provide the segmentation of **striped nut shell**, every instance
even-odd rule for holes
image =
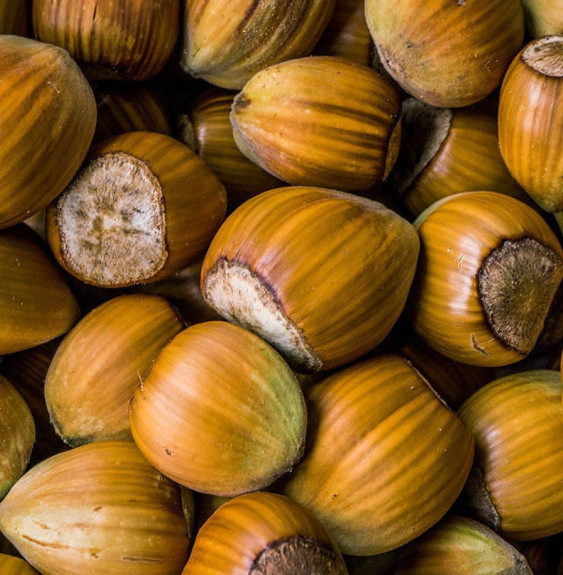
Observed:
[[[474,464],[469,478],[460,498],[465,512],[479,519],[508,539],[514,541],[528,541],[547,537],[563,532],[563,491],[561,487],[563,480],[563,406],[561,400],[561,378],[558,370],[534,369],[509,374],[494,380],[470,396],[458,410],[459,415],[475,436],[476,452]]]
[[[358,64],[342,57],[313,56],[284,62],[267,68],[255,74],[235,97],[231,114],[234,138],[241,151],[254,162],[280,179],[293,185],[307,185],[333,188],[348,191],[367,189],[384,180],[394,163],[399,149],[401,101],[398,90],[385,78],[367,66]]]
[[[563,210],[563,125],[563,35],[542,37],[529,42],[514,59],[504,78],[500,93],[498,119],[500,152],[509,170],[518,182],[540,207],[549,212],[554,212]]]
[[[420,236],[421,255],[406,312],[414,331],[429,345],[450,359],[475,365],[497,367],[517,362],[531,353],[543,329],[548,312],[563,277],[563,250],[557,237],[548,224],[534,208],[516,198],[495,192],[477,191],[459,193],[434,203],[418,217],[414,224]]]
[[[365,7],[366,20],[379,55],[379,60],[392,78],[410,95],[429,104],[442,107],[462,107],[478,102],[497,89],[508,66],[523,42],[525,29],[523,10],[521,4],[512,0],[491,0],[487,2],[439,0],[367,0]]]
[[[308,449],[285,483],[283,491],[317,516],[334,538],[342,552],[351,555],[375,555],[399,548],[427,530],[447,512],[459,495],[470,472],[474,454],[474,441],[470,429],[440,399],[419,372],[400,356],[381,355],[338,370],[306,390],[309,408]]]
[[[238,90],[256,73],[267,66],[291,59],[309,55],[327,25],[335,5],[335,0],[190,0],[185,6],[181,44],[182,51],[180,61],[181,67],[191,75],[223,88]]]
[[[413,226],[395,212],[372,200],[343,192],[319,188],[290,186],[272,190],[251,198],[231,214],[217,232],[204,258],[201,277],[201,287],[204,298],[224,318],[254,331],[279,350],[294,369],[300,373],[325,371],[352,361],[375,348],[386,337],[402,312],[416,268],[419,246],[419,240]]]
[[[233,498],[217,509],[201,527],[195,539],[190,557],[182,573],[186,575],[223,575],[227,573],[238,573],[247,575],[276,574],[347,575],[347,570],[341,552],[320,521],[312,514],[294,501],[281,494],[258,491]]]

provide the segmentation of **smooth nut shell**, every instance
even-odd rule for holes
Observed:
[[[492,0],[488,2],[475,2],[439,0],[367,0],[365,7],[366,20],[379,55],[379,60],[392,78],[410,95],[431,105],[443,107],[463,107],[480,101],[499,87],[506,69],[521,46],[525,31],[523,11],[520,3],[509,0]]]
[[[2,318],[0,329],[0,354],[12,353],[37,346],[55,338],[67,332],[79,318],[80,312],[77,301],[68,286],[65,277],[51,257],[42,241],[32,230],[22,223],[10,228],[0,231],[0,314]]]
[[[119,2],[100,2],[96,0],[84,0],[78,3],[71,0],[34,0],[32,7],[32,23],[35,37],[44,42],[64,47],[81,66],[90,80],[107,78],[137,80],[152,78],[160,72],[172,54],[180,29],[180,16],[181,2],[177,0],[160,0],[156,2],[146,2],[142,0],[127,0]]]
[[[35,423],[31,412],[25,400],[7,378],[0,374],[0,433],[2,448],[0,452],[0,501],[9,490],[24,473],[30,461],[31,453],[35,440],[36,432]]]
[[[256,492],[236,497],[220,506],[202,526],[196,537],[190,557],[183,571],[184,575],[223,575],[227,573],[245,573],[257,575],[261,573],[305,573],[329,575],[346,575],[347,571],[341,554],[335,543],[319,520],[296,502],[281,494],[262,492]]]
[[[67,444],[74,446],[93,441],[116,439],[132,439],[129,427],[129,402],[134,392],[150,368],[163,347],[185,327],[174,308],[163,297],[146,294],[127,294],[112,298],[85,315],[62,340],[53,357],[46,375],[44,388],[45,400],[51,419],[56,431]]]
[[[207,302],[225,318],[253,330],[279,350],[297,372],[320,372],[343,365],[370,351],[382,342],[402,313],[417,263],[419,240],[412,225],[395,212],[372,200],[338,191],[312,187],[289,187],[269,191],[248,200],[227,218],[211,242],[202,265],[202,293]]]
[[[473,394],[458,410],[459,415],[475,436],[476,452],[473,469],[461,497],[464,511],[480,519],[509,540],[526,541],[552,536],[563,531],[563,492],[560,488],[563,474],[563,406],[561,402],[561,380],[559,371],[538,369],[512,373],[494,380]]]
[[[234,99],[231,116],[235,141],[245,155],[278,178],[292,185],[318,186],[348,191],[367,189],[383,181],[394,164],[399,149],[401,104],[398,90],[386,79],[368,66],[361,65],[342,57],[313,56],[288,61],[267,68],[254,75]]]
[[[335,4],[335,0],[271,0],[267,1],[245,0],[192,0],[186,4],[183,26],[181,66],[191,75],[223,88],[238,90],[257,72],[268,66],[291,59],[309,55],[327,25]]]
[[[133,438],[147,459],[164,474],[185,487],[204,493],[232,496],[261,489],[271,484],[294,465],[303,454],[306,423],[306,409],[301,389],[295,375],[277,352],[252,332],[223,321],[211,321],[190,326],[178,334],[163,348],[148,374],[134,394],[130,406],[130,422]]]
[[[443,403],[419,373],[404,359],[394,355],[381,355],[334,372],[306,390],[310,418],[307,453],[285,483],[283,491],[317,516],[335,539],[342,552],[351,555],[375,555],[396,549],[412,540],[436,523],[450,508],[460,493],[470,471],[474,453],[474,440],[469,428]]]
[[[543,37],[530,41],[513,60],[503,79],[500,93],[498,119],[500,152],[511,174],[541,208],[549,212],[555,212],[563,209],[563,190],[561,184],[563,177],[563,105],[561,97],[563,86],[563,35]]]
[[[415,332],[432,348],[453,360],[485,367],[497,367],[518,362],[532,352],[562,277],[563,252],[559,240],[548,224],[534,208],[510,196],[494,192],[475,191],[456,194],[434,203],[421,214],[414,223],[421,241],[420,261],[407,306],[407,314]]]
[[[148,575],[177,575],[186,562],[191,543],[186,519],[183,513],[179,487],[164,477],[146,461],[132,441],[102,441],[81,446],[53,456],[36,465],[23,476],[0,504],[0,529],[29,563],[43,575],[70,575],[86,572],[93,575],[130,575],[142,573]]]
[[[42,209],[62,191],[78,170],[87,153],[94,134],[96,119],[96,106],[92,89],[76,63],[65,49],[25,37],[10,35],[0,35],[0,68],[3,72],[0,87],[0,132],[3,136],[0,151],[0,228],[8,227],[25,220]]]

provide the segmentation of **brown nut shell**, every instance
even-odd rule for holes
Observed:
[[[449,513],[433,527],[400,550],[395,575],[434,575],[438,573],[454,573],[461,575],[533,575],[533,571],[523,555],[511,544],[483,523],[471,518]]]
[[[437,108],[408,96],[403,102],[402,115],[401,146],[398,157],[389,178],[390,185],[400,196],[401,205],[411,217],[415,218],[435,201],[457,193],[473,190],[491,190],[513,196],[525,201],[530,199],[511,175],[506,166],[499,151],[497,112],[489,112],[470,107],[458,108]]]
[[[561,94],[563,87],[563,35],[543,37],[530,41],[513,60],[504,77],[500,93],[498,119],[500,152],[510,172],[536,203],[549,213],[563,210],[563,153],[563,101]]]
[[[291,59],[309,55],[327,25],[335,4],[335,0],[189,0],[184,13],[181,65],[189,74],[223,88],[238,90],[258,71],[268,66]]]
[[[28,562],[43,575],[69,575],[86,572],[93,575],[123,574],[177,575],[187,560],[191,542],[189,538],[187,521],[184,515],[179,487],[164,477],[146,461],[132,441],[100,441],[74,448],[42,461],[22,476],[0,504],[0,529]]]
[[[85,315],[62,340],[53,357],[45,378],[45,401],[53,424],[58,435],[72,447],[94,441],[116,439],[132,439],[129,427],[129,402],[134,392],[147,373],[161,349],[178,333],[185,327],[172,306],[163,297],[147,294],[127,294],[112,298]]]
[[[0,3],[0,34],[11,34],[23,36],[30,36],[31,32],[31,0],[10,0],[12,1]]]
[[[373,47],[373,42],[365,19],[364,0],[336,0],[334,10],[326,28],[316,45],[312,54],[344,57],[362,65],[371,65]]]
[[[46,206],[64,189],[78,170],[87,153],[93,137],[96,121],[96,106],[92,89],[76,63],[64,49],[25,37],[0,34],[0,68],[3,72],[0,87],[0,132],[3,136],[0,151],[0,229],[23,221]]]
[[[37,346],[55,338],[67,332],[79,318],[80,312],[79,306],[60,269],[52,259],[46,247],[38,236],[23,223],[0,231],[0,314],[2,321],[0,328],[0,355],[12,353]]]
[[[543,328],[548,311],[563,277],[563,250],[556,235],[538,212],[530,206],[510,196],[494,192],[476,191],[456,194],[434,203],[418,217],[415,223],[421,242],[420,260],[407,307],[407,313],[413,329],[428,345],[454,361],[487,367],[497,367],[517,362],[531,353]]]
[[[416,267],[419,245],[418,237],[412,225],[396,213],[377,202],[351,194],[322,188],[289,186],[268,191],[248,200],[228,217],[215,236],[203,260],[201,285],[204,298],[221,316],[256,332],[280,351],[297,372],[325,371],[352,361],[373,349],[382,342],[402,313]]]
[[[156,2],[146,2],[142,0],[109,1],[83,0],[78,3],[71,0],[34,0],[32,7],[32,23],[35,37],[44,42],[64,47],[80,65],[88,78],[94,80],[107,78],[137,80],[152,78],[161,71],[171,55],[179,34],[181,4],[179,0],[160,0]]]
[[[255,492],[236,497],[220,506],[202,526],[195,539],[191,555],[182,573],[186,575],[223,575],[227,573],[238,573],[250,575],[259,575],[265,573],[287,574],[308,573],[312,575],[347,575],[347,570],[341,553],[321,522],[312,514],[294,501],[281,494],[262,492]]]
[[[234,99],[231,116],[235,141],[245,155],[278,178],[293,185],[319,186],[347,191],[367,189],[384,180],[394,163],[399,149],[401,104],[398,90],[385,78],[374,70],[341,57],[313,56],[287,61],[260,71],[252,77]]]
[[[186,146],[172,137],[160,133],[139,131],[124,133],[103,141],[92,147],[87,161],[67,188],[48,207],[46,214],[46,233],[49,244],[60,265],[73,276],[86,283],[100,287],[114,288],[155,281],[174,274],[198,258],[206,249],[226,213],[226,193],[224,187],[203,160]]]
[[[420,374],[405,359],[392,355],[382,355],[336,371],[306,390],[309,409],[308,447],[304,457],[285,483],[283,491],[317,516],[335,539],[343,553],[362,556],[380,554],[400,547],[430,528],[447,512],[460,493],[470,471],[474,453],[474,439],[468,427],[439,398]]]
[[[135,392],[130,405],[130,421],[133,438],[146,458],[164,474],[185,487],[204,493],[232,496],[266,487],[291,468],[302,456],[305,438],[306,410],[303,395],[296,377],[284,360],[274,349],[250,331],[223,321],[211,321],[190,326],[174,337],[159,354],[147,376]]]
[[[486,2],[475,2],[440,0],[367,0],[365,7],[366,20],[379,55],[379,60],[392,78],[410,95],[432,105],[442,107],[464,107],[482,100],[498,87],[508,66],[523,42],[525,29],[523,11],[520,3],[509,0],[493,0]]]
[[[459,409],[458,414],[475,435],[476,447],[475,460],[471,474],[461,498],[466,510],[509,539],[527,541],[559,534],[563,529],[563,492],[560,488],[563,477],[563,406],[561,402],[561,378],[558,370],[526,370],[498,378],[473,394]]]
[[[230,118],[230,113],[235,95],[232,91],[218,89],[204,90],[188,104],[186,114],[181,115],[181,126],[189,126],[189,132],[182,131],[181,139],[188,145],[192,142],[192,148],[209,166],[225,187],[227,191],[229,212],[233,210],[249,198],[273,188],[284,186],[283,182],[247,158],[239,149],[234,139]]]
[[[26,402],[17,390],[6,377],[0,374],[0,433],[2,448],[0,452],[0,501],[9,490],[24,473],[30,461],[32,449],[34,445],[36,433],[35,423],[31,412]]]

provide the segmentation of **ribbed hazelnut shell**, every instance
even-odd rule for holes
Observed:
[[[36,465],[23,476],[0,504],[0,529],[29,563],[43,575],[73,575],[77,573],[126,575],[133,574],[177,575],[186,562],[191,542],[182,508],[179,487],[164,477],[146,461],[132,441],[103,441],[81,446],[53,456]]]
[[[256,73],[267,66],[291,59],[309,55],[329,21],[335,4],[335,0],[271,0],[267,2],[252,0],[191,0],[186,6],[184,15],[181,66],[192,75],[220,87],[238,90]]]
[[[419,264],[407,306],[408,317],[415,332],[432,348],[453,360],[485,367],[497,367],[517,362],[526,356],[526,352],[513,348],[495,336],[485,315],[478,285],[478,275],[485,259],[506,240],[516,241],[528,237],[551,250],[559,258],[563,256],[563,250],[557,237],[546,222],[534,208],[510,196],[494,192],[475,191],[459,193],[436,202],[419,215],[414,224],[419,234],[421,245]]]
[[[182,331],[164,347],[141,385],[134,393],[130,407],[130,421],[133,438],[147,459],[164,474],[180,484],[199,492],[232,496],[266,487],[291,468],[302,455],[306,424],[306,410],[302,391],[295,376],[283,359],[274,349],[250,331],[223,321],[211,321],[193,325]]]
[[[86,163],[73,181],[80,177],[91,162],[97,161],[104,162],[107,157],[120,157],[140,163],[157,183],[151,187],[163,213],[163,227],[164,241],[160,246],[164,255],[158,269],[143,278],[137,277],[135,261],[117,261],[112,255],[112,224],[97,230],[95,220],[89,228],[92,236],[101,238],[89,257],[93,261],[92,269],[85,269],[80,261],[71,261],[65,235],[72,233],[62,222],[60,204],[72,191],[70,186],[49,205],[46,211],[46,235],[53,254],[61,266],[79,280],[100,287],[122,287],[155,281],[172,275],[191,263],[204,253],[225,215],[227,207],[227,201],[225,188],[204,161],[185,145],[174,138],[155,132],[138,131],[123,133],[97,143],[91,149]],[[107,279],[96,272],[95,265],[117,268],[130,269],[113,279],[114,273]],[[124,219],[124,227],[135,233],[134,218],[129,214],[129,220]],[[116,185],[124,190],[128,188],[131,195],[129,179],[124,177]],[[95,249],[101,254],[101,261],[107,257],[106,264],[94,262]],[[121,194],[117,193],[108,200],[112,209]],[[73,214],[74,221],[80,221],[82,217],[76,210]],[[103,222],[105,207],[101,201],[100,215]],[[98,194],[102,195],[104,188],[100,187]],[[85,241],[79,237],[74,241]]]
[[[7,354],[28,349],[46,342],[67,332],[79,318],[80,312],[77,301],[68,286],[65,277],[48,252],[47,248],[36,234],[23,223],[0,231],[0,315],[2,319],[0,330],[0,354]]]
[[[524,18],[521,4],[508,0],[495,0],[487,2],[474,2],[438,0],[395,0],[391,1],[367,0],[365,8],[366,20],[384,68],[408,94],[432,105],[444,107],[462,107],[478,102],[494,91],[500,84],[510,62],[520,48],[524,38]]]
[[[0,34],[13,34],[23,36],[29,36],[31,32],[31,13],[30,8],[31,4],[31,0],[10,0],[12,1],[0,3]]]
[[[334,10],[326,28],[316,45],[312,54],[344,57],[363,65],[371,65],[372,58],[373,42],[365,19],[364,0],[336,0]]]
[[[0,437],[2,437],[0,457],[0,501],[16,481],[23,475],[29,463],[36,434],[35,423],[31,412],[25,400],[7,378],[0,374]]]
[[[283,186],[283,182],[266,171],[246,157],[239,149],[234,140],[230,117],[230,113],[235,93],[225,90],[213,89],[202,92],[190,103],[187,114],[191,123],[194,141],[193,149],[209,166],[225,187],[227,191],[228,207],[230,212],[249,198],[273,188]]]
[[[390,182],[400,194],[401,203],[411,217],[415,218],[435,201],[453,194],[473,190],[492,190],[525,200],[529,198],[509,172],[499,152],[497,113],[488,113],[468,107],[460,109],[438,109],[411,98],[404,102],[402,120],[402,146],[390,177]],[[433,120],[433,115],[440,119]]]
[[[324,371],[350,362],[376,347],[387,335],[402,312],[416,267],[419,240],[412,225],[396,213],[377,202],[351,194],[319,188],[289,186],[268,191],[248,200],[227,218],[214,237],[204,259],[202,269],[202,292],[206,301],[224,317],[254,330],[280,350],[298,372]],[[284,319],[285,327],[271,327],[267,321],[262,322],[257,300],[247,294],[247,302],[229,294],[230,286],[237,286],[237,272],[247,269],[260,285],[267,303],[262,307],[276,308]],[[283,341],[287,330],[298,334],[287,346]],[[309,353],[300,353],[294,339],[298,339]],[[235,267],[235,272],[221,272],[222,265]],[[216,276],[215,290],[226,294],[222,298],[210,288]]]
[[[474,440],[469,428],[439,399],[420,374],[404,359],[394,355],[383,355],[340,369],[306,390],[310,422],[305,456],[285,483],[283,491],[317,516],[335,539],[342,552],[351,555],[376,555],[395,549],[409,542],[435,524],[448,510],[459,495],[470,471],[474,453]]]
[[[468,511],[511,540],[532,540],[560,533],[563,529],[563,492],[560,488],[563,474],[563,408],[561,400],[561,382],[559,370],[526,370],[498,378],[473,394],[458,410],[459,415],[475,436],[476,452],[472,476],[486,491],[487,495],[484,499],[481,492],[472,490],[473,481],[466,486],[462,498]]]
[[[68,0],[34,0],[32,7],[32,24],[35,37],[42,41],[65,48],[81,66],[90,79],[114,78],[119,79],[140,80],[154,77],[161,71],[171,55],[180,30],[180,10],[181,4],[179,0],[161,0],[157,2],[146,2],[142,0],[128,0],[117,2],[99,2],[95,0],[84,0],[79,3]]]
[[[138,131],[147,131],[161,133],[172,137],[173,131],[171,116],[172,115],[167,98],[160,86],[146,82],[129,82],[118,81],[114,82],[99,82],[93,87],[97,106],[97,120],[94,141],[101,141],[125,132]]]
[[[92,90],[82,72],[66,50],[25,37],[10,35],[0,35],[0,68],[3,72],[0,87],[0,131],[2,138],[0,149],[0,229],[23,221],[43,208],[61,192],[78,170],[87,153],[94,133],[96,120],[96,105]]]
[[[0,553],[0,571],[5,575],[39,575],[37,571],[22,558],[17,556]]]
[[[169,302],[160,296],[147,294],[127,294],[112,298],[85,315],[63,339],[53,357],[45,378],[45,400],[55,429],[65,442],[73,446],[93,441],[115,439],[132,439],[129,427],[129,402],[134,392],[147,373],[162,348],[185,327],[178,315]]]
[[[553,75],[543,73],[533,68],[526,60],[526,55],[532,56],[536,50],[546,39],[540,38],[532,41],[525,46],[513,60],[504,77],[500,93],[498,119],[500,152],[511,174],[535,201],[541,207],[548,212],[563,211],[563,192],[561,184],[563,177],[563,108],[561,101],[561,92],[563,88],[563,34],[552,44],[559,47],[554,48],[554,58],[558,63],[558,72]]]
[[[47,371],[63,335],[43,344],[18,352],[7,355],[0,362],[0,373],[7,378],[20,394],[27,404],[32,414],[36,430],[36,435],[31,456],[30,466],[46,458],[69,448],[56,433],[52,424],[45,400],[44,389]]]
[[[439,573],[455,573],[459,575],[504,575],[509,573],[515,575],[532,575],[532,571],[525,558],[515,547],[484,524],[471,518],[449,513],[437,524],[400,550],[395,575],[435,575]]]
[[[280,179],[293,185],[310,185],[350,191],[367,189],[384,180],[394,163],[399,149],[401,104],[398,90],[385,78],[370,67],[358,64],[342,57],[313,56],[283,62],[260,71],[252,77],[234,99],[231,115],[234,138],[242,152],[253,161]]]
[[[223,575],[227,573],[254,573],[253,568],[259,556],[277,543],[297,538],[317,543],[321,548],[334,555],[332,570],[325,573],[325,575],[347,574],[341,553],[322,524],[316,517],[293,500],[281,494],[262,492],[256,492],[235,497],[218,508],[202,526],[195,539],[190,557],[182,573],[186,575]],[[303,569],[308,569],[305,560],[302,565]]]

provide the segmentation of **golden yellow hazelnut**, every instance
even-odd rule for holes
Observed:
[[[561,400],[561,377],[559,371],[539,369],[512,373],[494,380],[470,396],[458,410],[459,415],[475,436],[476,450],[473,467],[460,499],[464,513],[473,515],[510,540],[527,541],[559,534],[563,529],[563,492],[560,488],[563,478],[563,408]]]
[[[180,61],[182,68],[191,75],[223,88],[238,90],[258,71],[268,66],[291,59],[309,55],[329,21],[335,4],[335,0],[191,0],[186,3],[183,21],[182,50]]]
[[[404,359],[392,354],[385,354],[339,369],[306,390],[309,418],[306,453],[284,484],[283,491],[319,518],[344,553],[351,555],[376,555],[396,549],[412,540],[435,524],[450,508],[459,495],[470,472],[474,454],[474,441],[470,430],[461,420],[435,393],[423,376]]]
[[[62,272],[53,260],[42,240],[26,225],[22,223],[0,231],[0,315],[2,319],[0,326],[0,354],[8,354],[28,349],[46,342],[66,333],[79,318],[80,310],[76,299],[70,289]]]
[[[82,164],[93,138],[96,120],[96,106],[92,89],[76,63],[64,49],[22,36],[0,34],[0,68],[3,77],[0,86],[0,131],[2,142],[0,149],[0,228],[6,228],[23,221],[49,204],[69,183]]]
[[[561,95],[563,88],[563,35],[541,37],[529,42],[513,60],[503,79],[500,93],[498,117],[500,152],[511,174],[538,205],[549,213],[563,210],[563,155],[561,151],[563,144],[563,99]]]
[[[181,6],[180,0],[164,0],[146,2],[142,0],[105,1],[85,0],[78,2],[71,0],[35,0],[32,4],[32,24],[35,37],[44,42],[60,46],[67,50],[80,65],[89,79],[94,80],[111,78],[116,79],[140,80],[154,77],[161,71],[171,55],[179,35]]]
[[[497,367],[521,361],[532,352],[543,329],[547,314],[563,277],[563,250],[557,237],[548,224],[534,208],[508,195],[484,190],[454,194],[434,203],[421,214],[414,223],[421,241],[419,264],[407,306],[407,315],[416,334],[437,351],[455,361],[487,367]]]
[[[414,228],[409,222],[382,204],[356,195],[323,188],[288,186],[269,191],[249,199],[227,218],[214,237],[204,258],[201,277],[201,287],[204,298],[224,318],[252,330],[278,349],[296,371],[302,373],[326,371],[352,361],[369,352],[382,342],[402,313],[417,264],[419,240]]]
[[[455,573],[459,575],[503,575],[509,573],[515,575],[534,575],[524,555],[513,545],[483,523],[469,517],[448,513],[442,520],[400,550],[395,575],[435,575],[439,573]]]
[[[336,0],[332,15],[323,33],[313,51],[313,55],[323,55],[345,57],[359,64],[370,66],[372,61],[373,43],[365,18],[364,7],[364,0]]]
[[[6,377],[0,374],[0,432],[1,442],[0,463],[0,501],[9,490],[24,473],[29,465],[36,434],[35,422],[28,405],[22,396]]]
[[[303,454],[306,425],[306,409],[302,392],[296,377],[284,360],[273,348],[250,331],[223,321],[210,321],[190,326],[174,337],[162,350],[133,396],[130,407],[130,424],[133,438],[146,458],[165,475],[180,484],[196,491],[215,495],[230,496],[261,489],[269,485],[294,466]]]
[[[554,34],[559,35],[563,34],[563,7],[558,0],[522,0],[524,11],[526,26],[528,34],[533,38]]]
[[[147,373],[160,351],[185,325],[169,302],[160,296],[148,294],[124,294],[110,299],[85,315],[62,340],[53,357],[45,377],[44,397],[52,423],[58,435],[69,445],[75,446],[94,441],[114,439],[132,439],[129,427],[129,403],[134,392]]]
[[[283,182],[247,158],[239,149],[234,139],[230,118],[230,113],[235,95],[233,92],[216,88],[201,91],[187,106],[187,110],[180,116],[181,134],[182,141],[189,146],[203,159],[226,188],[229,212],[233,210],[246,200],[253,196],[273,188],[284,186]]]
[[[268,67],[255,74],[235,97],[230,115],[235,141],[242,152],[250,159],[281,180],[293,185],[317,186],[348,191],[365,190],[384,180],[390,172],[399,151],[401,100],[398,90],[385,78],[369,67],[355,63],[343,57],[312,56],[288,61]]]
[[[486,2],[476,2],[437,0],[367,0],[365,6],[366,20],[379,55],[379,60],[392,78],[410,95],[429,104],[440,107],[462,107],[478,102],[493,92],[499,86],[512,59],[520,48],[524,38],[525,28],[522,4],[509,0],[493,0]]]
[[[39,575],[39,573],[21,557],[16,556],[3,553],[0,553],[0,571],[4,575]]]
[[[0,503],[0,528],[24,559],[43,575],[86,573],[93,575],[122,574],[177,575],[186,563],[191,544],[187,521],[184,515],[179,487],[163,476],[147,462],[132,441],[100,441],[77,447],[55,455],[37,464],[23,475]]]
[[[311,513],[294,501],[283,495],[258,491],[254,493],[240,495],[220,505],[201,527],[195,539],[191,555],[182,573],[184,575],[221,575],[235,573],[242,575],[257,575],[268,573],[279,575],[309,574],[314,575],[347,575],[347,569],[340,551],[320,521]]]
[[[123,133],[98,143],[91,148],[87,161],[70,184],[48,207],[46,214],[46,235],[53,254],[64,269],[79,280],[100,287],[115,288],[156,281],[179,271],[203,254],[226,213],[226,193],[224,187],[203,160],[178,140],[160,133],[139,131]]]
[[[525,201],[530,198],[514,179],[508,170],[499,151],[497,112],[487,112],[474,107],[454,108],[438,108],[411,97],[403,100],[401,131],[401,145],[397,159],[389,177],[389,184],[400,197],[401,204],[413,220],[435,201],[457,193],[473,190],[490,190],[513,196]]]

